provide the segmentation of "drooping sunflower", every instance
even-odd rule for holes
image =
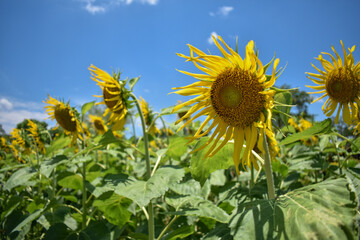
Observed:
[[[234,139],[234,146],[233,159],[238,175],[239,173],[238,167],[241,162],[244,167],[253,165],[257,170],[259,167],[257,161],[250,152],[257,146],[264,153],[263,140],[263,134],[264,128],[271,143],[275,146],[276,142],[271,125],[272,109],[274,104],[273,96],[276,91],[269,89],[275,82],[276,68],[280,59],[274,60],[272,75],[267,79],[263,65],[254,52],[254,42],[251,41],[247,44],[244,59],[224,42],[222,38],[218,36],[218,40],[213,36],[214,42],[221,52],[223,56],[209,55],[190,45],[190,56],[186,56],[182,54],[178,55],[193,63],[199,69],[205,73],[203,74],[191,73],[183,71],[180,72],[200,80],[189,85],[182,87],[173,88],[178,95],[189,96],[199,95],[192,99],[178,105],[172,111],[176,111],[186,106],[194,104],[183,117],[176,121],[176,125],[196,112],[196,114],[184,123],[179,129],[181,129],[195,119],[201,116],[206,116],[206,118],[192,138],[193,141],[213,131],[209,140],[195,151],[202,149],[211,144],[211,145],[204,158],[213,156],[230,140]],[[242,148],[246,141],[245,150],[241,158]],[[213,120],[209,127],[204,131],[205,126],[212,120]],[[222,137],[224,138],[221,144],[216,148],[217,144]],[[224,49],[219,42],[220,42],[226,47]]]
[[[331,47],[336,56],[334,56],[329,53],[323,52],[316,59],[320,61],[324,70],[321,70],[311,63],[311,65],[316,69],[318,73],[306,73],[308,78],[319,86],[306,86],[319,91],[315,92],[308,92],[311,94],[323,93],[323,95],[313,101],[313,103],[328,96],[328,98],[325,102],[322,108],[323,111],[326,116],[331,116],[337,109],[337,113],[335,119],[335,123],[338,123],[340,113],[343,108],[342,115],[344,122],[350,125],[356,117],[358,110],[358,105],[360,105],[360,62],[354,65],[354,59],[352,54],[355,49],[355,45],[350,49],[348,54],[341,40],[344,58],[342,59],[336,51],[333,46]],[[324,59],[323,55],[330,55],[331,61]]]
[[[37,124],[29,119],[28,118],[27,123],[28,129],[26,129],[30,132],[29,136],[32,137],[35,142],[35,143],[37,146],[37,147],[41,153],[45,153],[45,148],[44,144],[41,139],[39,134],[39,130],[38,129]]]
[[[65,134],[72,136],[72,145],[76,144],[77,138],[83,139],[81,135],[83,132],[80,121],[78,119],[78,114],[75,108],[70,107],[69,103],[65,103],[54,98],[49,95],[47,96],[50,97],[43,102],[49,105],[44,107],[51,120],[55,119],[57,123],[55,129],[57,129],[60,125],[64,130]]]
[[[150,127],[149,132],[149,133],[153,135],[162,133],[160,131],[153,122],[154,118],[154,114],[150,107],[149,108],[149,104],[140,96],[140,101],[139,99],[141,109],[143,113],[145,121],[146,126],[149,127]]]
[[[97,105],[101,104],[105,104],[107,107],[105,111],[104,116],[110,113],[109,124],[114,124],[112,127],[113,130],[119,130],[123,127],[125,119],[127,112],[126,100],[125,100],[123,95],[124,91],[124,87],[120,84],[119,79],[116,79],[106,72],[98,68],[93,65],[89,67],[92,77],[90,78],[95,81],[99,85],[102,90],[103,94],[99,96],[93,95],[95,97],[103,98],[102,102],[95,104]],[[117,75],[117,77],[118,78],[121,76]]]
[[[104,122],[104,120],[100,117],[93,115],[89,114],[90,121],[93,123],[94,128],[98,134],[103,134],[108,131],[108,129]]]

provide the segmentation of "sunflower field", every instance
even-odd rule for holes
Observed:
[[[274,57],[269,63],[263,65],[252,40],[245,46],[245,56],[240,56],[237,49],[231,48],[218,36],[213,38],[222,56],[208,54],[191,45],[189,56],[178,53],[180,57],[194,64],[199,71],[194,73],[178,70],[194,79],[190,85],[173,88],[172,94],[181,95],[177,105],[154,112],[148,102],[133,93],[134,84],[141,84],[140,78],[123,79],[117,71],[111,74],[93,65],[89,66],[89,84],[97,84],[103,93],[81,107],[73,107],[69,101],[49,96],[44,100],[46,112],[57,127],[51,128],[33,119],[28,119],[0,139],[0,239],[64,239],[68,240],[157,239],[167,240],[186,239],[222,240],[239,239],[358,239],[360,179],[360,140],[357,136],[360,126],[359,114],[360,98],[360,63],[355,61],[352,54],[356,46],[346,49],[342,43],[342,56],[332,47],[334,54],[321,53],[313,67],[317,73],[305,73],[315,91],[309,94],[323,94],[313,101],[324,99],[323,111],[327,119],[318,122],[298,105],[301,101],[298,89],[274,87],[284,68],[279,66],[280,60]],[[176,122],[165,122],[166,115],[176,115]],[[301,112],[293,114],[296,106]],[[135,130],[140,126],[141,134]]]

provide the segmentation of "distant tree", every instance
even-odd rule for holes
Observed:
[[[43,121],[39,121],[35,119],[29,119],[32,121],[38,126],[38,128],[43,130],[47,129],[48,124],[47,123]],[[23,121],[17,124],[16,128],[19,129],[26,129],[28,128],[27,123],[28,125],[28,121],[29,120],[25,119]]]
[[[0,136],[5,136],[6,134],[6,132],[3,128],[1,124],[0,125]]]

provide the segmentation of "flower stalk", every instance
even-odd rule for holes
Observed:
[[[265,129],[263,129],[264,146],[265,154],[265,158],[264,167],[266,175],[268,191],[268,196],[270,200],[276,199],[275,198],[275,189],[273,175],[272,171],[271,158],[268,145],[267,140]]]
[[[138,111],[141,121],[145,150],[146,169],[147,171],[147,181],[151,176],[151,167],[149,151],[149,142],[146,130],[146,126],[145,119],[138,100],[135,95],[131,92],[130,95],[133,99]],[[155,238],[154,221],[153,206],[151,200],[148,205],[148,215],[149,217],[148,224],[149,240],[154,240]]]

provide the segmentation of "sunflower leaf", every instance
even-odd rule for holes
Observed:
[[[181,113],[185,113],[192,107],[190,106],[185,106],[178,110],[173,112],[173,110],[175,107],[176,106],[173,106],[165,108],[162,109],[160,114],[163,115],[167,115]]]
[[[134,86],[135,86],[135,84],[139,81],[140,77],[141,76],[134,78],[130,79],[128,83],[130,88],[130,91],[132,91]]]
[[[284,124],[287,124],[290,112],[292,101],[292,96],[290,92],[278,92],[280,93],[275,94],[274,98],[275,102],[281,103],[276,106],[275,105],[275,109],[284,114],[280,114],[279,116],[281,120],[282,120]]]
[[[192,175],[195,180],[199,181],[202,186],[213,171],[221,169],[226,169],[234,165],[233,160],[233,143],[228,143],[223,147],[212,157],[204,158],[204,156],[207,152],[211,145],[211,144],[203,149],[194,153],[191,157],[190,170]],[[203,137],[198,143],[195,148],[200,147],[210,139],[207,137]]]
[[[320,183],[311,185],[297,189],[284,195],[279,196],[276,200],[261,200],[240,204],[230,220],[229,226],[234,239],[335,239],[357,239],[354,222],[356,213],[357,200],[356,195],[352,189],[351,185],[345,177],[337,179],[330,179]]]
[[[331,128],[332,120],[329,118],[328,118],[319,123],[314,124],[313,126],[301,132],[294,134],[291,135],[287,137],[278,144],[282,145],[286,145],[297,141],[303,139],[311,138],[312,136],[322,134],[327,134],[331,132]]]
[[[89,102],[84,104],[83,105],[81,109],[81,110],[82,117],[92,108],[95,103],[95,101],[91,101],[93,102]]]

